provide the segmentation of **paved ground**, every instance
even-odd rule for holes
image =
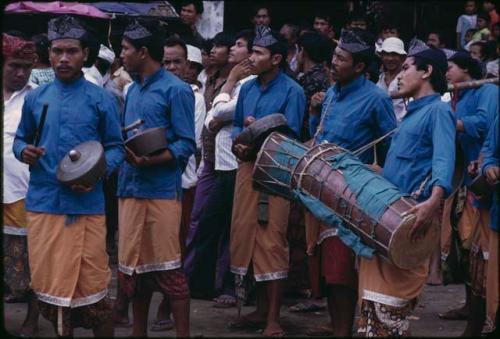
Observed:
[[[412,335],[419,337],[455,337],[460,335],[465,326],[465,321],[443,321],[438,318],[437,314],[459,305],[464,302],[464,288],[460,285],[450,285],[446,286],[425,286],[423,297],[412,318]],[[224,309],[213,308],[211,301],[199,300],[192,300],[191,307],[191,331],[193,336],[216,337],[254,337],[260,335],[260,331],[234,331],[227,329],[226,324],[236,316],[236,308]],[[282,325],[288,336],[305,336],[307,327],[328,322],[328,313],[320,312],[305,314],[290,313],[286,306],[300,301],[300,299],[285,299],[285,304],[282,309],[281,318]],[[21,303],[15,304],[4,303],[4,325],[8,333],[14,333],[21,326],[26,310],[26,305]],[[55,334],[51,326],[45,319],[40,318],[40,337],[54,337]],[[151,323],[161,298],[159,294],[154,294],[151,311],[149,317]],[[128,337],[131,332],[131,328],[116,328],[115,337]],[[149,332],[150,337],[175,336],[174,330],[160,332]],[[75,332],[75,337],[92,337],[92,331],[78,328]],[[111,296],[114,297],[116,292],[116,280],[114,276],[111,286]],[[243,315],[254,309],[251,306],[243,307]]]

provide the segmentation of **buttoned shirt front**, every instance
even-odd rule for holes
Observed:
[[[398,92],[398,75],[392,80],[388,86],[385,81],[385,74],[386,73],[382,72],[376,85],[381,89],[387,94],[389,95],[394,92]],[[401,98],[392,99],[395,116],[399,124],[406,113],[406,107],[404,101],[405,100]]]
[[[181,177],[189,158],[196,150],[194,107],[195,101],[193,91],[189,85],[161,67],[160,69],[150,76],[145,78],[142,85],[137,78],[132,84],[128,91],[125,103],[124,121],[123,126],[127,126],[139,119],[145,120],[142,129],[158,127],[164,127],[169,149],[175,160],[173,163],[141,167],[135,167],[126,162],[120,167],[118,186],[118,196],[122,198],[130,197],[152,199],[180,199],[182,195],[182,188]],[[127,137],[131,137],[133,131],[129,131]]]
[[[439,94],[434,94],[414,100],[409,104],[407,113],[395,133],[390,146],[382,173],[384,177],[400,188],[403,193],[411,194],[417,191],[428,175],[431,174],[431,178],[427,183],[418,201],[423,201],[431,195],[433,186],[441,186],[445,191],[445,196],[450,193],[455,164],[455,147],[456,121],[448,104],[441,102]]]
[[[49,104],[39,146],[45,148],[45,154],[41,156],[32,168],[26,200],[26,207],[27,211],[57,214],[104,214],[104,199],[102,178],[89,193],[77,193],[59,182],[56,177],[56,172],[60,161],[72,148],[81,143],[92,140],[99,141],[103,146],[105,154],[107,176],[124,161],[124,150],[119,121],[119,114],[116,102],[105,90],[87,81],[82,75],[79,79],[71,83],[64,83],[56,78],[53,82],[39,87],[31,92],[26,96],[22,111],[22,118],[16,133],[13,148],[16,158],[20,160],[22,152],[28,144],[33,144],[35,131],[38,127],[44,104]]]

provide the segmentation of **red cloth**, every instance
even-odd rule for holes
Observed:
[[[118,282],[121,289],[128,298],[131,298],[135,295],[140,295],[151,292],[156,291],[168,296],[170,299],[177,300],[189,298],[189,290],[184,272],[181,268],[163,271],[156,271],[138,274],[134,272],[131,276],[118,271]]]
[[[31,41],[27,41],[20,38],[3,33],[2,36],[2,51],[4,58],[11,57],[19,58],[28,60],[29,59],[34,60],[36,56],[36,51],[35,44]]]
[[[351,288],[357,290],[358,281],[357,277],[357,273],[355,269],[355,260],[356,258],[354,252],[348,247],[337,237],[327,237],[321,244],[321,275],[324,279],[325,284],[330,285],[343,285]]]

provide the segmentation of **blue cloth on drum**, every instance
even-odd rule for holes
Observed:
[[[294,190],[295,198],[299,201],[319,220],[324,224],[328,226],[337,228],[337,235],[345,245],[349,247],[358,255],[367,258],[372,258],[374,253],[373,249],[363,244],[358,236],[344,226],[342,220],[338,215],[319,200],[304,193],[299,190]]]
[[[131,197],[149,199],[181,199],[182,193],[181,177],[189,158],[196,149],[194,121],[194,111],[195,101],[193,91],[189,85],[161,67],[160,69],[150,76],[145,78],[142,85],[139,79],[135,79],[127,94],[123,120],[126,127],[138,119],[144,120],[143,129],[159,127],[165,127],[165,133],[168,143],[167,147],[175,160],[175,165],[160,164],[146,167],[135,167],[126,162],[120,167],[117,195],[122,198]],[[128,137],[132,136],[134,132],[128,131]]]
[[[496,166],[498,167],[500,163],[499,158],[499,120],[498,115],[495,118],[494,122],[491,126],[485,142],[483,147],[481,151],[484,155],[483,162],[481,170],[483,175],[486,176],[486,170],[491,167]],[[499,205],[499,194],[497,190],[493,194],[493,202],[490,209],[490,228],[497,232],[498,232],[499,214],[498,203]]]
[[[277,77],[269,83],[263,88],[258,77],[248,81],[241,87],[234,115],[232,135],[233,139],[241,132],[244,126],[244,120],[249,116],[259,119],[274,113],[281,113],[285,115],[288,125],[295,133],[299,138],[304,115],[306,99],[302,87],[281,70]]]
[[[365,165],[353,155],[348,153],[341,153],[326,159],[333,169],[338,169],[342,170],[344,179],[348,187],[355,195],[359,207],[362,211],[373,219],[378,222],[390,204],[401,198],[403,195],[397,187],[375,172]]]
[[[403,119],[393,137],[382,173],[385,178],[397,186],[402,193],[411,194],[417,190],[430,172],[432,176],[418,200],[423,201],[429,197],[432,191],[432,187],[436,185],[442,187],[445,191],[445,196],[449,195],[452,189],[452,180],[455,164],[455,146],[456,120],[451,111],[449,105],[441,101],[439,94],[433,94],[415,100],[409,103],[407,114]]]
[[[488,129],[491,125],[498,111],[498,86],[493,84],[485,84],[478,88],[465,89],[460,91],[458,95],[458,101],[456,107],[456,119],[463,121],[464,132],[458,132],[458,136],[465,158],[465,166],[471,162],[478,159],[479,153],[488,133]],[[464,184],[469,185],[473,179],[467,174],[464,179]]]
[[[322,106],[321,117],[310,115],[309,122],[311,135],[315,135],[317,128],[321,129],[316,138],[315,143],[319,144],[325,141],[335,144],[348,150],[354,151],[395,129],[397,124],[391,99],[379,88],[371,82],[365,79],[364,75],[360,75],[348,85],[340,87],[339,82],[327,90]],[[391,137],[388,137],[377,145],[378,153],[383,159],[389,147]],[[372,163],[374,159],[372,147],[358,155],[363,163]],[[321,119],[322,119],[322,126],[318,126]]]
[[[110,175],[124,160],[125,154],[119,119],[119,110],[115,99],[105,90],[87,81],[82,77],[70,83],[64,83],[57,79],[32,91],[26,96],[22,111],[22,116],[16,134],[13,146],[13,151],[17,159],[21,161],[21,155],[27,144],[33,144],[35,132],[40,121],[44,104],[49,104],[39,146],[45,148],[45,153],[31,169],[29,187],[26,199],[26,210],[36,212],[55,214],[104,214],[105,208],[102,179],[99,180],[93,190],[84,194],[76,192],[59,182],[56,177],[57,168],[61,159],[74,147],[83,142],[91,140],[99,141],[104,147],[106,163],[106,175]]]

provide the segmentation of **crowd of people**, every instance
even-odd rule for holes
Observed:
[[[114,327],[132,324],[132,336],[147,336],[148,331],[175,329],[178,337],[190,336],[190,298],[213,299],[213,307],[230,308],[255,299],[256,310],[227,323],[230,329],[263,328],[262,336],[285,336],[279,320],[283,294],[288,289],[311,291],[308,301],[289,307],[291,312],[306,312],[326,308],[332,322],[310,333],[337,336],[405,336],[410,335],[410,317],[426,284],[465,283],[467,300],[463,307],[438,315],[444,319],[467,319],[466,336],[495,333],[498,319],[498,192],[477,195],[469,189],[475,177],[482,175],[491,188],[500,182],[498,127],[498,84],[477,81],[498,77],[499,21],[494,2],[484,1],[478,14],[476,1],[466,1],[456,28],[456,48],[444,41],[442,31],[431,31],[425,38],[402,41],[397,26],[387,21],[376,35],[369,31],[365,15],[353,12],[340,32],[335,32],[329,13],[318,13],[306,27],[287,22],[277,31],[272,29],[270,8],[257,7],[250,27],[235,34],[225,30],[206,41],[195,27],[203,11],[203,1],[183,1],[179,17],[192,29],[188,33],[168,35],[157,20],[132,19],[123,32],[119,54],[102,43],[95,61],[89,65],[89,31],[75,16],[62,15],[48,21],[48,31],[29,37],[18,31],[3,32],[4,228],[3,232],[5,301],[27,301],[29,310],[19,332],[24,336],[37,336],[39,313],[51,322],[58,336],[72,336],[75,327],[92,328],[96,337],[113,337]],[[327,225],[299,203],[258,191],[251,182],[255,161],[245,158],[250,146],[238,141],[238,135],[256,121],[274,113],[283,113],[292,136],[308,146],[331,143],[357,154],[359,160],[417,202],[408,212],[416,217],[409,236],[416,242],[435,228],[441,233],[440,246],[415,269],[402,269],[376,253],[369,259],[338,228]],[[60,160],[74,147],[87,140],[98,140],[105,150],[106,174],[94,187],[59,183],[56,174]],[[168,144],[162,151],[141,156],[123,143],[138,131],[123,129],[142,119],[141,130],[162,126]],[[113,304],[107,292],[111,277],[109,256],[117,256],[118,290]],[[153,325],[148,329],[149,308],[154,291],[163,294]],[[453,178],[463,173],[459,184]],[[353,323],[358,309],[359,323]]]

